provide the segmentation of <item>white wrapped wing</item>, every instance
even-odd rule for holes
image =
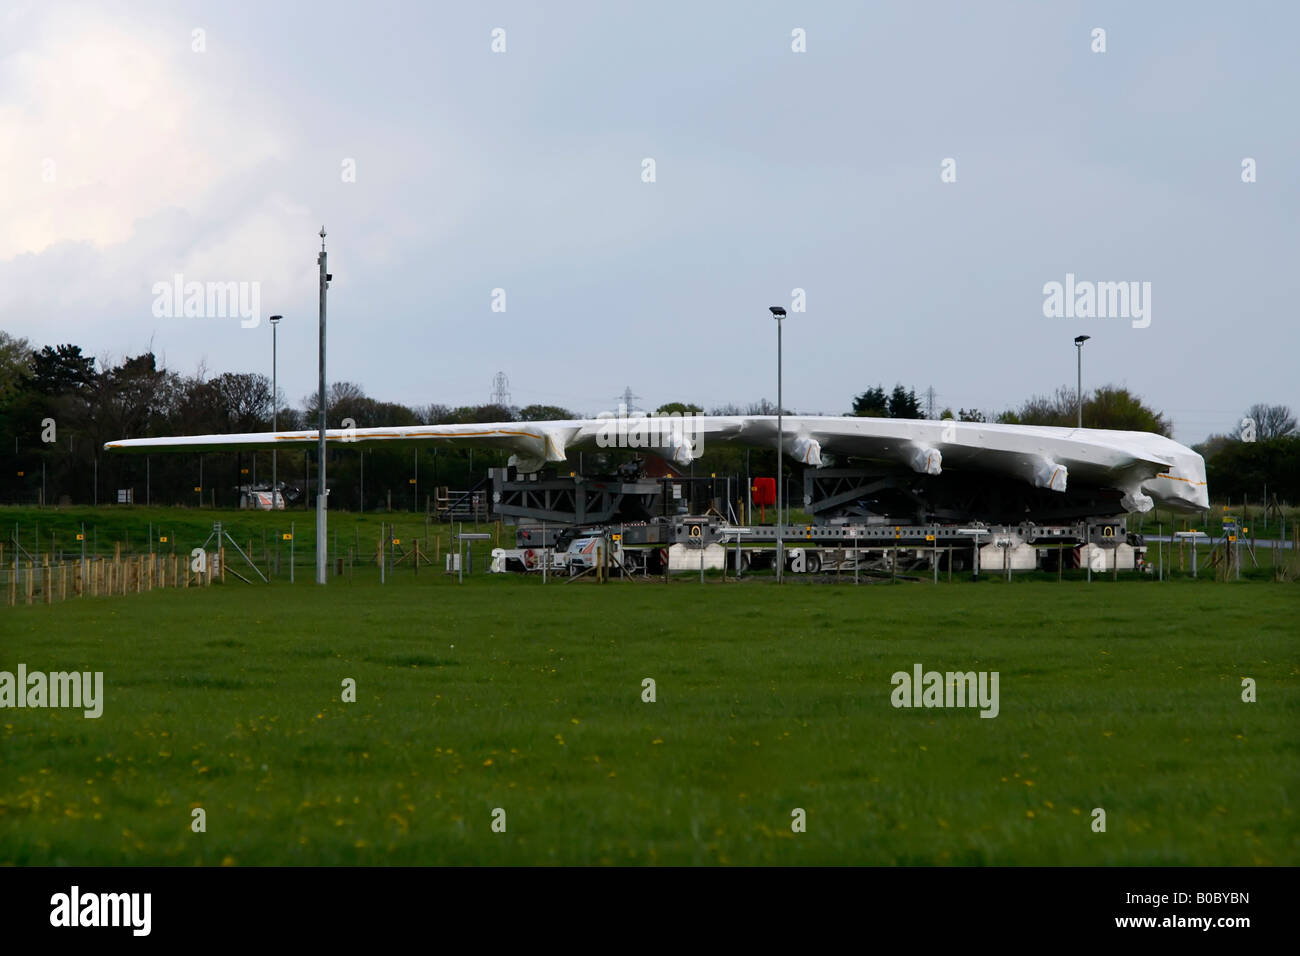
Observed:
[[[749,447],[782,448],[786,455],[808,466],[821,467],[827,454],[842,459],[867,459],[927,475],[968,472],[1003,475],[1061,493],[1072,483],[1118,489],[1124,508],[1142,512],[1155,504],[1190,512],[1209,507],[1204,462],[1200,455],[1171,439],[1148,433],[1092,429],[850,417],[784,416],[780,430],[776,416],[686,416],[669,423],[612,425],[610,416],[595,419],[326,430],[329,446],[371,448],[397,443],[474,445],[510,452],[513,465],[526,473],[569,460],[573,451],[619,448],[655,453],[681,467],[704,454],[712,442],[726,442]],[[318,431],[304,431],[118,440],[105,445],[106,450],[130,453],[253,450],[309,446],[317,443]]]

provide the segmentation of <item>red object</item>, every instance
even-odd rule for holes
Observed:
[[[760,521],[765,523],[765,507],[776,503],[776,480],[771,477],[759,477],[754,479],[751,489],[753,497],[753,503],[760,506]]]

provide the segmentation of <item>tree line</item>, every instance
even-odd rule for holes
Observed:
[[[273,395],[270,379],[261,373],[227,372],[211,375],[202,366],[189,376],[160,366],[152,351],[103,363],[73,344],[40,347],[0,332],[0,502],[31,503],[68,503],[115,503],[119,489],[131,489],[136,503],[236,506],[242,486],[270,486],[271,452],[169,453],[147,456],[103,454],[103,443],[116,439],[268,431],[274,418],[280,430],[314,429],[320,409],[315,392],[294,406]],[[352,510],[385,507],[420,510],[435,487],[469,488],[482,481],[488,467],[505,465],[509,453],[447,445],[437,448],[329,449],[331,507]],[[1205,456],[1215,498],[1262,494],[1264,486],[1291,502],[1300,499],[1300,434],[1289,408],[1260,404],[1246,411],[1239,434],[1214,436],[1195,448]],[[370,397],[356,382],[334,382],[326,391],[327,426],[340,429],[348,419],[358,428],[428,424],[553,420],[591,417],[560,406],[446,405],[411,406]],[[1171,434],[1170,421],[1124,387],[1105,385],[1084,395],[1085,426]],[[1077,413],[1074,389],[1065,386],[1048,396],[1033,396],[1015,408],[992,414],[972,409],[944,409],[940,417],[964,421],[1073,426]],[[773,474],[775,452],[712,444],[691,470],[696,476]],[[851,415],[919,419],[924,415],[914,390],[898,385],[888,392],[879,384],[851,398]],[[315,492],[315,448],[278,451],[278,474],[288,500],[308,507]],[[583,469],[610,473],[636,452],[612,449],[584,453]],[[777,406],[764,398],[747,404],[728,404],[708,409],[714,415],[774,415]],[[672,402],[657,407],[657,413],[706,411],[694,402]],[[744,495],[738,483],[732,497]]]

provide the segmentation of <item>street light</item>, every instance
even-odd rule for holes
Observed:
[[[1080,335],[1075,337],[1074,342],[1076,346],[1078,360],[1077,364],[1078,368],[1077,393],[1077,427],[1082,428],[1082,402],[1081,379],[1081,362],[1082,344],[1091,338],[1087,335]]]
[[[325,250],[326,229],[322,225],[319,235],[321,239],[321,250],[318,256],[319,276],[319,426],[318,449],[318,488],[316,518],[316,553],[317,585],[327,584],[327,491],[326,466],[326,303],[328,284],[332,277],[327,271],[327,254]]]
[[[282,319],[283,315],[273,315],[268,317],[273,329],[273,433],[278,431],[278,380],[277,375],[278,343],[277,339],[278,325]],[[277,450],[273,448],[272,511],[277,510]]]
[[[777,323],[778,357],[778,394],[777,408],[778,416],[777,473],[776,504],[777,508],[776,571],[777,582],[782,583],[784,566],[782,512],[783,490],[783,428],[782,405],[782,321],[786,316],[786,310],[780,306],[773,306],[768,308]]]

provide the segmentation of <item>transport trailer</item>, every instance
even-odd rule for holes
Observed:
[[[859,572],[869,574],[968,571],[992,574],[1077,568],[1097,572],[1147,569],[1143,537],[1128,533],[1122,518],[1063,524],[984,525],[900,524],[877,522],[785,525],[781,534],[786,572],[796,574]],[[717,514],[650,519],[642,522],[581,526],[517,525],[515,548],[495,548],[490,571],[581,575],[601,565],[607,574],[629,576],[714,570],[739,574],[775,567],[777,528],[770,525],[742,526],[726,523]]]

